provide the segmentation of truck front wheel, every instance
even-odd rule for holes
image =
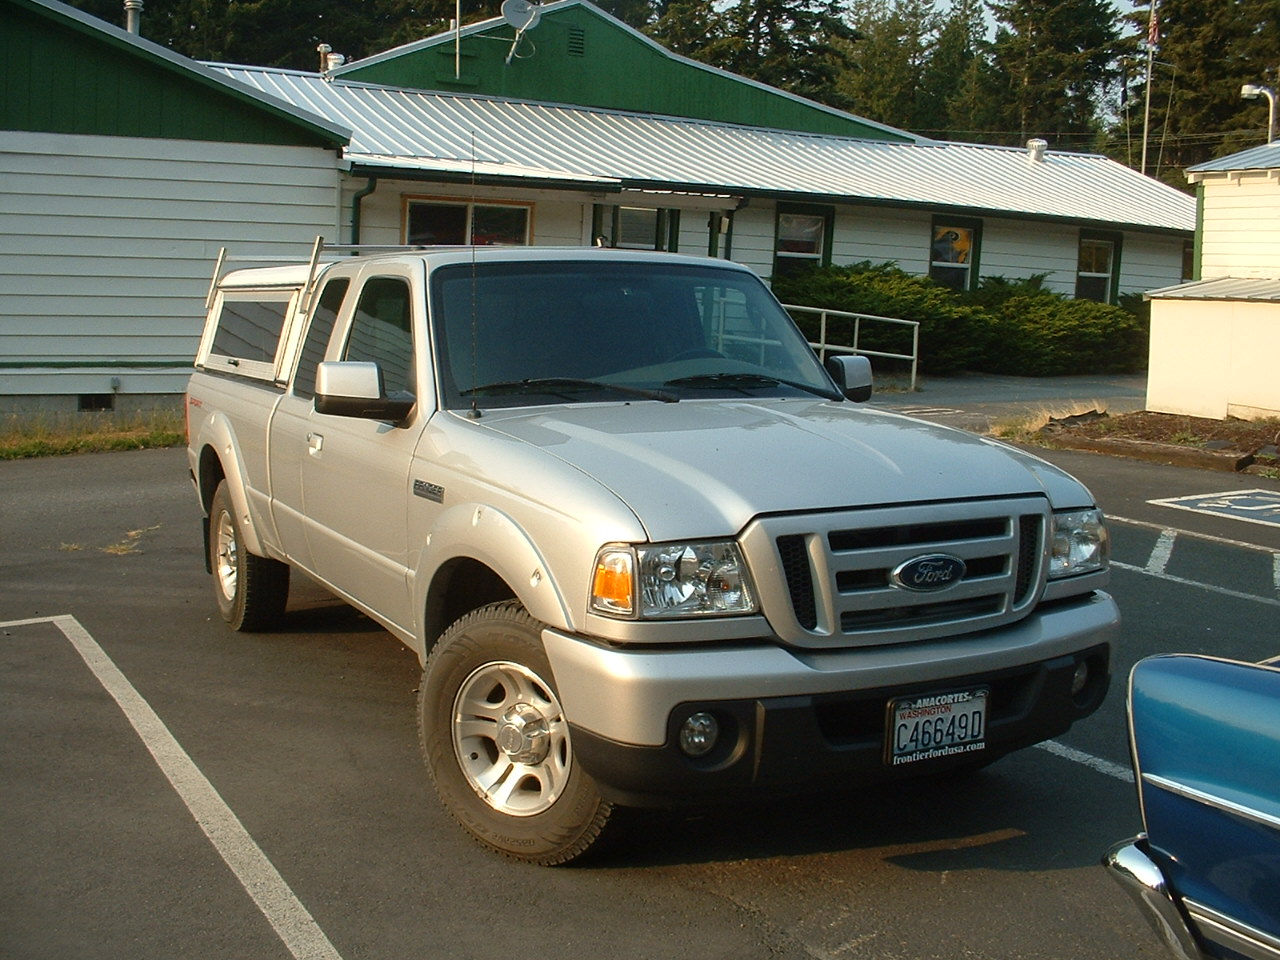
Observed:
[[[480,843],[510,858],[543,865],[564,864],[581,856],[595,843],[611,815],[612,807],[601,798],[591,777],[574,762],[567,719],[560,704],[540,637],[542,625],[514,601],[489,605],[464,616],[446,631],[427,661],[419,698],[420,737],[425,762],[441,802],[465,830]]]
[[[214,578],[214,591],[221,616],[237,631],[254,631],[267,627],[283,613],[287,599],[290,572],[287,564],[252,554],[246,548],[227,483],[222,480],[216,489],[211,503],[209,541],[210,565]]]

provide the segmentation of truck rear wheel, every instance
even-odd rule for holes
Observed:
[[[564,864],[581,856],[596,842],[613,810],[602,798],[591,778],[573,759],[567,718],[560,703],[540,637],[542,625],[514,601],[489,605],[464,616],[446,631],[427,661],[419,698],[420,739],[425,762],[439,798],[448,811],[473,838],[496,852],[517,860],[544,865]]]
[[[264,629],[280,617],[286,605],[290,573],[288,565],[272,559],[257,556],[247,551],[227,484],[223,481],[219,483],[211,503],[209,548],[215,595],[221,616],[237,631],[252,631]]]

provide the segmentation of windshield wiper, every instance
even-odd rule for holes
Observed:
[[[744,391],[774,386],[786,386],[827,399],[839,399],[830,392],[815,386],[762,374],[746,373],[709,373],[684,377],[666,381],[663,386],[674,387],[715,388],[722,387]]]
[[[564,395],[581,390],[594,389],[611,391],[627,395],[669,403],[679,402],[679,397],[669,392],[623,385],[589,379],[547,377],[495,382],[460,391],[462,396],[533,393],[550,393]]]

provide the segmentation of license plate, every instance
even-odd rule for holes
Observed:
[[[886,759],[887,765],[898,766],[924,760],[976,752],[985,749],[986,717],[989,689],[984,687],[967,690],[921,695],[895,699],[889,702]]]

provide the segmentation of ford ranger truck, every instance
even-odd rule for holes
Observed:
[[[794,791],[853,790],[873,782],[975,769],[1009,752],[1061,734],[1103,701],[1119,613],[1106,591],[1109,540],[1091,493],[1063,471],[1011,446],[866,406],[872,379],[866,357],[836,355],[824,365],[761,279],[728,261],[596,248],[441,248],[330,257],[317,245],[309,263],[233,269],[220,259],[188,398],[190,468],[205,517],[207,561],[220,614],[238,631],[268,628],[284,612],[291,572],[306,575],[377,620],[421,658],[419,720],[424,761],[442,804],[472,837],[510,858],[542,864],[566,863],[588,851],[619,806],[676,806]]]

